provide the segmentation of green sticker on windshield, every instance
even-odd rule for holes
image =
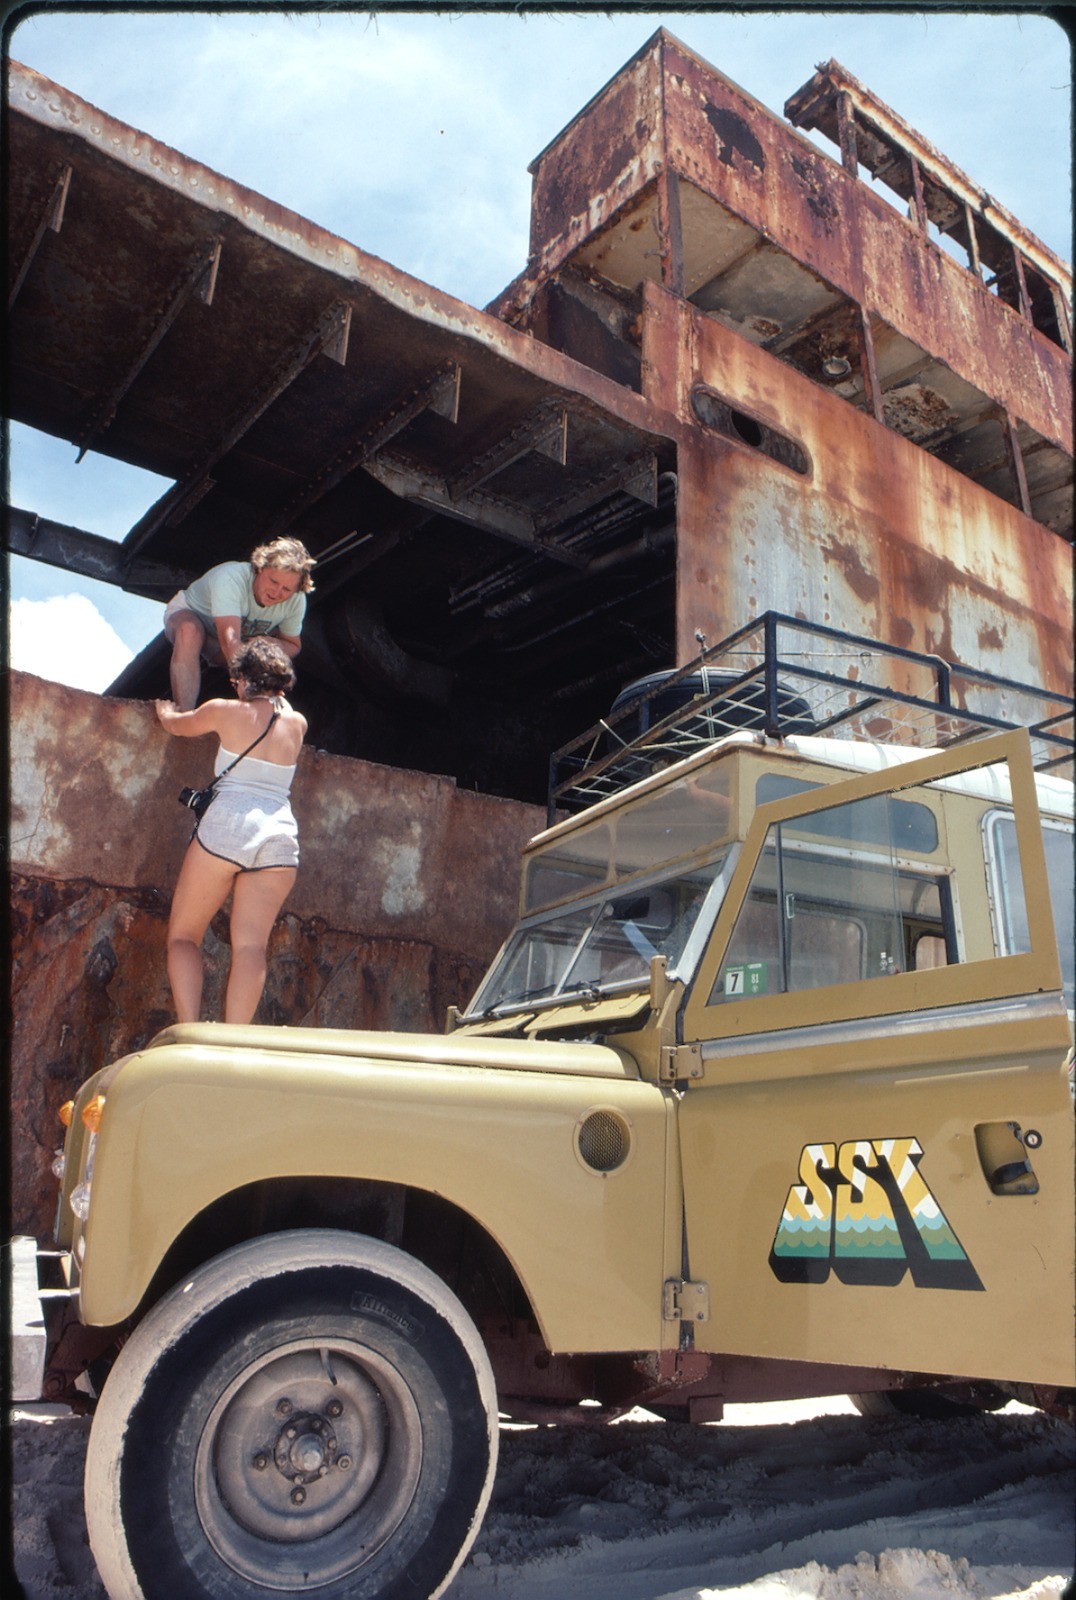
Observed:
[[[767,962],[752,962],[744,965],[726,968],[723,973],[723,995],[730,998],[755,996],[767,992]]]

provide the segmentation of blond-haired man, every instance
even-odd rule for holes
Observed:
[[[300,635],[306,608],[306,596],[314,590],[310,574],[315,562],[299,539],[282,537],[256,548],[248,561],[229,561],[214,567],[172,598],[164,612],[164,633],[173,648],[170,670],[173,703],[182,711],[194,710],[200,690],[202,661],[228,666],[244,640],[257,635],[271,635],[292,659],[301,649]]]

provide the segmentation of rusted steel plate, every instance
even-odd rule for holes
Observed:
[[[885,200],[662,29],[533,164],[534,181],[531,285],[573,258],[627,287],[663,278],[657,190],[659,172],[683,177],[682,209],[687,292],[705,301],[705,281],[742,263],[747,293],[778,307],[795,302],[803,318],[845,297],[862,304],[1067,453],[1072,451],[1071,362],[1067,352],[1031,325]],[[913,147],[991,227],[1003,226],[1032,260],[1071,296],[1071,276],[1053,254],[908,129]],[[721,276],[721,298],[743,322],[744,333],[762,343],[768,332],[738,304],[743,297],[729,277]],[[519,282],[507,302],[524,299],[529,285]],[[772,281],[786,262],[785,286]],[[871,97],[879,116],[889,110]]]
[[[533,178],[530,256],[550,271],[583,240],[601,228],[658,175],[663,152],[660,59],[660,35],[656,35],[614,77],[531,164]]]
[[[674,168],[833,286],[863,304],[1066,450],[1072,451],[1071,361],[1065,352],[1029,325],[883,199],[726,79],[667,37],[662,51],[667,158]]]
[[[481,962],[490,958],[516,913],[519,850],[545,821],[542,809],[462,790],[448,777],[351,760],[307,747],[302,752],[292,797],[303,837],[303,869],[289,904],[294,914],[380,939],[418,940]],[[190,824],[173,796],[209,764],[209,753],[161,736],[152,707],[129,700],[108,699],[15,672],[11,678],[11,866],[27,874],[170,891],[190,837]],[[103,758],[88,768],[73,755],[92,726]],[[109,830],[86,825],[93,815],[111,817]]]
[[[838,96],[847,93],[859,127],[865,127],[869,135],[879,135],[888,148],[906,152],[918,161],[922,178],[936,180],[947,192],[988,220],[990,227],[1012,242],[1031,262],[1059,283],[1072,303],[1072,278],[1071,269],[1005,208],[837,61],[832,59],[818,69],[812,78],[785,103],[785,116],[797,127],[820,130],[838,146],[840,141],[837,108]]]
[[[763,609],[772,608],[1063,691],[1071,681],[1072,551],[1066,542],[895,433],[855,410],[682,302],[648,285],[644,371],[677,374],[676,408],[680,417],[677,612],[678,660],[696,653],[695,629],[717,639]],[[797,473],[746,442],[706,430],[695,420],[690,391],[700,382],[729,397],[742,414],[795,440],[809,459],[809,473]],[[676,348],[695,352],[693,362],[668,360]],[[666,376],[662,399],[671,399]]]
[[[142,1045],[175,1017],[167,984],[165,941],[170,897],[191,827],[172,797],[209,761],[186,742],[163,737],[151,707],[83,692],[14,672],[9,684],[12,1017],[9,1106],[22,1229],[47,1233],[57,1190],[48,1166],[57,1139],[55,1113],[94,1067]],[[460,790],[447,778],[344,759],[309,747],[302,754],[293,796],[303,838],[303,867],[288,905],[272,935],[267,985],[258,1020],[290,1025],[434,1031],[442,1027],[447,1004],[465,1004],[517,912],[519,851],[544,824],[544,809]],[[208,1014],[220,1014],[229,950],[212,932],[206,942]],[[89,741],[97,758],[84,761]]]

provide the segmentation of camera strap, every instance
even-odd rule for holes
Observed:
[[[268,723],[262,733],[239,755],[207,785],[207,790],[213,790],[219,782],[241,762],[267,736],[280,714],[275,708]]]

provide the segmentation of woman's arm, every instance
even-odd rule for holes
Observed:
[[[222,734],[223,713],[234,708],[234,703],[220,699],[208,701],[191,711],[180,711],[172,701],[159,699],[154,702],[158,719],[169,734],[182,737],[195,737],[213,733]]]

